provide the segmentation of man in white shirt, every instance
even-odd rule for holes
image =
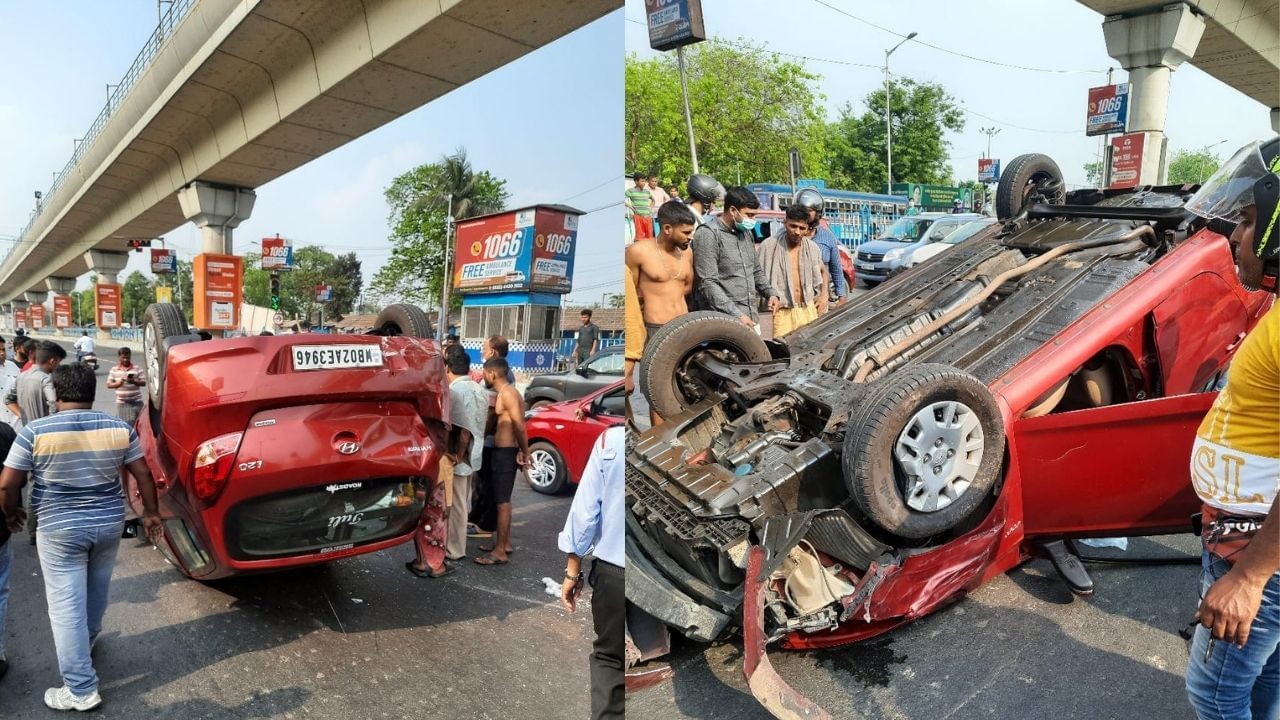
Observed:
[[[652,199],[652,207],[655,214],[660,207],[671,198],[661,186],[657,175],[650,175],[647,182],[649,193]]]
[[[77,362],[80,362],[85,355],[95,354],[95,343],[93,339],[89,337],[87,331],[83,331],[81,338],[77,339],[74,345],[76,352],[76,356]]]
[[[7,397],[9,393],[15,389],[17,377],[21,372],[19,365],[8,356],[5,340],[0,337],[0,358],[4,359],[0,370],[0,396]],[[6,407],[0,407],[0,422],[11,425],[15,430],[20,428],[20,422],[19,417]]]

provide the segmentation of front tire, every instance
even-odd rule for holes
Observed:
[[[531,488],[537,492],[549,495],[561,494],[569,484],[568,470],[562,455],[554,445],[544,441],[537,441],[529,445],[529,466],[525,473]]]
[[[373,334],[388,336],[396,336],[407,335],[425,339],[433,337],[432,326],[425,312],[420,308],[414,305],[401,303],[388,306],[379,313],[375,320]]]
[[[1019,155],[1003,170],[997,189],[995,201],[998,221],[1004,222],[1020,215],[1027,205],[1041,198],[1052,204],[1061,204],[1065,199],[1065,187],[1062,174],[1056,162],[1047,155],[1036,153]]]
[[[151,406],[157,410],[162,409],[163,401],[167,359],[166,340],[189,334],[185,317],[178,306],[170,303],[155,303],[148,306],[144,313],[143,330],[143,354],[147,374],[146,383]]]
[[[700,311],[684,315],[665,324],[650,336],[639,369],[639,385],[654,411],[665,418],[677,415],[719,389],[719,379],[699,371],[694,361],[700,354],[711,353],[728,362],[743,363],[758,363],[772,360],[771,354],[760,336],[731,316],[713,311]]]
[[[959,526],[978,510],[998,479],[1002,466],[1005,442],[1003,419],[991,393],[977,378],[950,365],[920,364],[903,368],[874,383],[867,401],[858,406],[847,427],[842,459],[846,484],[857,506],[881,528],[901,538],[918,539],[940,534]]]

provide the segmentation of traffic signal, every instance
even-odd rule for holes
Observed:
[[[142,252],[142,248],[151,248],[151,239],[130,239],[128,242],[128,246],[136,252]]]
[[[280,310],[280,294],[281,280],[279,274],[272,274],[270,278],[270,302],[272,310]]]

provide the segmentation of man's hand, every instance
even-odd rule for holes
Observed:
[[[771,296],[768,301],[768,309],[772,312],[777,310],[781,305],[780,298],[777,296]]]
[[[19,507],[12,510],[6,514],[5,519],[6,525],[10,532],[14,534],[19,534],[24,531],[26,516],[25,510]]]
[[[582,581],[565,578],[562,582],[561,593],[560,595],[563,607],[570,613],[574,612],[576,608],[576,598],[578,593],[581,589]]]
[[[750,328],[754,328],[756,324],[748,315],[741,315],[738,319],[741,323]]]
[[[1210,586],[1196,613],[1196,618],[1211,631],[1212,637],[1242,647],[1247,643],[1252,623],[1258,612],[1268,578],[1252,579],[1238,568],[1234,568]]]
[[[528,467],[528,458],[527,454],[523,449],[517,452],[516,460],[518,467],[523,469]]]
[[[816,305],[818,314],[827,314],[830,305],[829,298],[824,294],[820,294],[816,301]]]
[[[145,512],[142,518],[142,522],[147,538],[154,544],[158,544],[163,536],[163,524],[157,512]]]

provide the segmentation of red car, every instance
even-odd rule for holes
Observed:
[[[818,717],[821,713],[777,676],[764,653],[767,642],[791,648],[829,647],[870,638],[946,606],[982,583],[1038,555],[1048,557],[1072,591],[1088,595],[1093,589],[1070,538],[1189,532],[1200,505],[1187,470],[1194,436],[1239,343],[1272,302],[1269,292],[1247,292],[1238,281],[1229,244],[1183,208],[1192,188],[1175,186],[1064,193],[1058,166],[1044,155],[1025,155],[1009,164],[997,194],[1001,221],[958,247],[919,264],[780,340],[764,341],[728,316],[691,312],[655,332],[640,367],[640,387],[666,422],[638,436],[627,452],[627,594],[629,601],[693,639],[709,640],[741,621],[746,671],[754,695],[779,717]],[[1232,464],[1223,460],[1204,468],[1229,492]]]
[[[530,464],[526,474],[533,490],[545,494],[556,494],[578,484],[595,441],[606,428],[625,423],[625,394],[622,382],[616,382],[581,398],[533,408],[526,415],[526,428],[530,451]]]
[[[378,317],[379,336],[304,334],[205,340],[187,330],[183,316],[174,305],[155,304],[146,311],[143,352],[148,372],[148,406],[136,425],[148,464],[155,478],[165,533],[159,549],[183,574],[203,580],[315,564],[384,549],[410,540],[423,507],[422,491],[430,487],[447,434],[447,385],[438,347],[425,338],[431,330],[419,308],[392,305]],[[136,513],[142,510],[134,479],[126,477],[126,495]]]

